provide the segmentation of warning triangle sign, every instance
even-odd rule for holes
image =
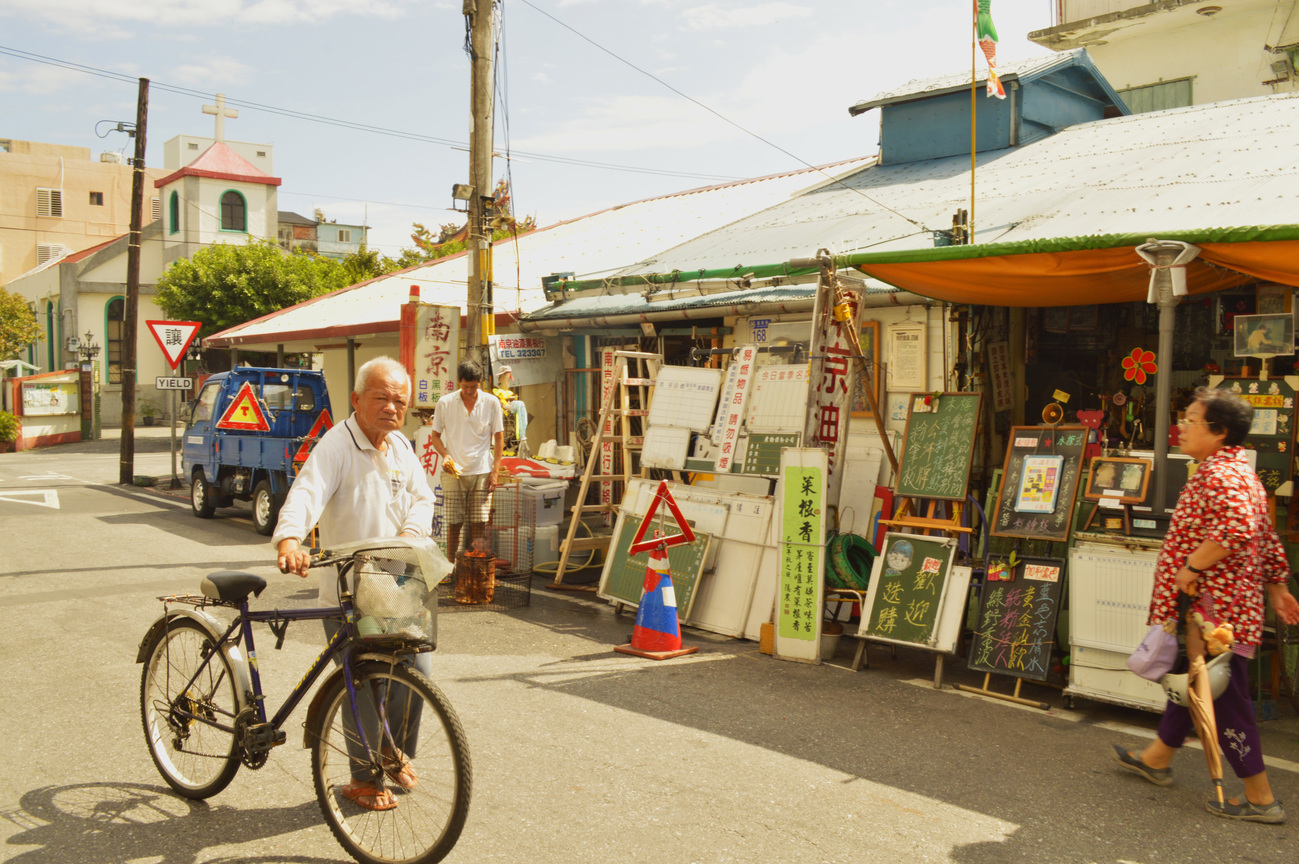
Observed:
[[[631,555],[662,545],[667,548],[695,541],[695,536],[688,523],[684,518],[668,487],[667,480],[660,483],[649,509],[632,541],[629,551]],[[665,537],[653,537],[648,540],[643,539],[659,507],[666,503],[681,532]]]
[[[305,462],[320,437],[333,426],[332,419],[327,409],[323,409],[311,428],[301,446],[293,457],[293,462]]]
[[[234,398],[215,426],[218,429],[253,432],[260,431],[270,431],[269,423],[257,399],[250,382],[244,382]]]
[[[158,343],[172,369],[176,370],[201,326],[201,322],[172,321],[162,320],[147,320],[146,324]]]

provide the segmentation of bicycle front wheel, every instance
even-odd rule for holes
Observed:
[[[442,860],[457,842],[468,814],[472,774],[467,742],[460,721],[444,695],[428,678],[407,665],[370,661],[355,667],[357,707],[366,736],[362,746],[344,677],[334,677],[313,732],[312,765],[317,797],[329,827],[343,847],[361,864],[428,864]]]
[[[235,776],[241,761],[233,730],[238,707],[234,679],[226,655],[215,650],[214,642],[208,631],[196,622],[182,617],[168,623],[149,648],[143,672],[141,690],[141,712],[146,742],[152,759],[167,783],[185,798],[205,799],[223,790]]]

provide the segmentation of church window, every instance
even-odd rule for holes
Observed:
[[[174,235],[180,231],[180,209],[178,192],[173,190],[169,198],[169,232]]]
[[[230,190],[223,193],[220,204],[221,214],[221,230],[238,231],[242,232],[247,230],[246,203],[242,195],[238,191]]]

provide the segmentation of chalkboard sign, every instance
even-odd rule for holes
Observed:
[[[956,544],[956,539],[888,532],[885,536],[881,553],[875,561],[859,635],[879,640],[934,648],[937,642],[937,626],[943,605]]]
[[[912,394],[909,398],[909,408],[896,490],[898,496],[965,501],[981,402],[980,393],[944,393],[936,396],[929,394]]]
[[[742,463],[733,465],[731,470],[735,473],[756,474],[776,477],[779,472],[782,451],[789,447],[798,447],[801,436],[797,433],[754,433],[748,436],[747,447]]]
[[[1072,525],[1087,441],[1088,428],[1081,425],[1062,426],[1012,427],[990,533],[995,536],[1067,541]]]
[[[609,567],[598,589],[598,597],[615,600],[632,607],[639,606],[650,550],[630,556],[629,550],[641,517],[632,516],[629,525],[627,515],[620,513],[608,555]],[[672,583],[678,607],[678,617],[683,620],[689,616],[712,536],[696,530],[694,543],[683,544],[669,548],[668,554]]]
[[[1249,402],[1254,408],[1252,425],[1245,444],[1256,451],[1256,471],[1268,494],[1277,495],[1279,488],[1292,479],[1292,459],[1295,441],[1295,390],[1291,384],[1295,379],[1274,379],[1263,381],[1252,379],[1226,379],[1216,386],[1220,389],[1229,390]]]
[[[1061,599],[1065,560],[1052,558],[1019,559],[1013,568],[1005,562],[990,561],[981,593],[973,647],[969,656],[969,669],[1035,680],[1047,680]]]

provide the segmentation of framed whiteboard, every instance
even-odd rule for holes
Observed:
[[[664,366],[659,370],[648,415],[648,426],[670,426],[681,427],[700,433],[707,431],[713,420],[714,410],[721,387],[723,372],[719,369],[673,366]]]

